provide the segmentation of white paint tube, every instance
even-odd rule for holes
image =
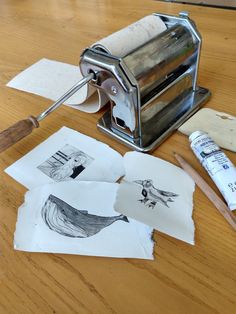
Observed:
[[[235,167],[225,154],[213,140],[209,137],[207,133],[200,131],[195,131],[189,136],[189,140],[193,151],[216,185],[222,194],[225,199],[227,203],[229,208],[232,210],[236,209],[236,169]]]

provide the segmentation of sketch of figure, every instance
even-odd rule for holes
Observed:
[[[154,208],[157,203],[158,202],[162,204],[167,207],[169,207],[168,202],[174,202],[174,198],[178,196],[179,195],[171,192],[160,190],[154,187],[153,182],[152,180],[148,179],[146,180],[139,180],[133,181],[136,183],[142,186],[142,190],[141,194],[142,194],[144,198],[139,200],[142,203],[151,208]]]
[[[40,165],[37,168],[41,170],[45,174],[54,180],[58,182],[62,181],[75,179],[87,166],[89,166],[94,159],[85,153],[70,145],[67,144],[59,150],[53,155]]]
[[[52,168],[50,175],[55,181],[61,181],[66,179],[70,177],[71,178],[73,179],[77,177],[85,168],[83,165],[86,159],[86,157],[82,155],[80,154],[82,153],[73,153],[68,157],[68,161],[63,165]]]
[[[122,215],[107,217],[90,214],[85,210],[79,210],[71,206],[62,200],[51,194],[48,198],[43,207],[41,213],[43,219],[47,226],[52,230],[62,235],[69,237],[81,238],[85,238],[90,237],[98,233],[103,229],[107,227],[115,222],[120,220],[125,222],[129,222],[126,216]]]

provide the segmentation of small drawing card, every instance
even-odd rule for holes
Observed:
[[[31,189],[44,184],[56,182],[77,180],[90,181],[96,181],[115,182],[124,174],[123,159],[121,155],[107,145],[94,139],[69,128],[63,127],[57,132],[5,170],[5,172],[29,189]]]
[[[44,252],[73,254],[115,257],[132,258],[153,259],[153,248],[154,244],[151,238],[153,229],[148,226],[129,218],[122,214],[115,212],[113,208],[118,187],[117,183],[69,181],[45,185],[27,192],[25,196],[25,203],[19,208],[14,241],[14,248],[18,250],[34,252]]]
[[[193,194],[195,187],[193,180],[180,168],[170,163],[158,158],[145,154],[134,152],[127,152],[124,157],[125,170],[126,174],[119,187],[115,205],[115,210],[118,212],[138,220],[160,231],[183,241],[194,244],[194,224],[192,219],[193,199]]]

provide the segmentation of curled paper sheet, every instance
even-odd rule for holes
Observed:
[[[74,85],[83,78],[79,66],[72,65],[44,58],[34,64],[20,73],[9,82],[6,86],[48,98],[55,101],[65,93]],[[87,84],[65,102],[68,105],[85,112],[92,113],[96,112],[107,103],[108,100],[104,94],[105,93],[96,92],[96,89]]]
[[[59,98],[75,84],[83,78],[79,66],[72,65],[44,58],[29,67],[12,79],[6,86],[10,87],[28,92],[51,99],[51,100],[55,101]],[[149,15],[138,21],[107,37],[92,45],[93,48],[102,49],[109,53],[119,57],[123,56],[152,38],[166,29],[164,22],[157,16],[153,15]],[[82,111],[92,113],[99,111],[108,101],[106,94],[100,90],[97,90],[89,84],[87,84],[64,103]]]
[[[5,170],[5,172],[29,189],[31,189],[44,184],[63,181],[81,180],[86,181],[96,181],[115,182],[124,174],[123,159],[121,155],[107,145],[94,139],[69,128],[63,127],[57,132]]]
[[[115,56],[119,57],[123,57],[142,44],[152,39],[159,34],[167,29],[165,23],[157,16],[153,15],[149,15],[126,27],[102,39],[96,43],[91,46],[94,48],[99,49]]]
[[[180,168],[156,157],[135,152],[130,152],[125,154],[124,161],[126,175],[120,185],[118,191],[115,206],[115,210],[120,213],[126,215],[151,226],[155,229],[181,240],[194,245],[194,224],[192,219],[193,199],[193,194],[195,185],[192,179]]]
[[[14,239],[14,249],[33,252],[42,252],[59,253],[128,258],[132,258],[153,259],[153,242],[151,238],[153,229],[114,211],[113,207],[118,186],[118,184],[112,183],[71,181],[47,185],[30,191],[26,193],[24,204],[19,208],[15,234]]]

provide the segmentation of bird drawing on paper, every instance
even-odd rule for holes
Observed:
[[[141,194],[142,194],[144,198],[139,200],[142,203],[151,208],[154,208],[155,206],[158,202],[162,204],[167,207],[169,207],[168,202],[174,202],[174,197],[175,199],[178,195],[178,194],[171,192],[160,190],[155,187],[154,188],[153,181],[149,179],[145,179],[147,180],[135,180],[134,183],[136,183],[142,186],[142,189]]]

